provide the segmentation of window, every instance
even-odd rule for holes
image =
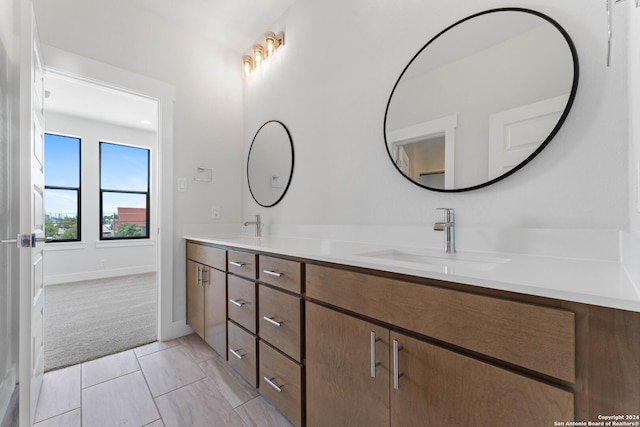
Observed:
[[[52,134],[45,134],[44,144],[45,154],[45,192],[44,196],[45,218],[45,236],[53,242],[79,241],[81,238],[80,229],[80,144],[81,140],[77,138]]]
[[[100,142],[100,238],[104,240],[149,238],[150,211],[149,174],[150,150],[112,143]]]

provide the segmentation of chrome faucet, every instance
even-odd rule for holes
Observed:
[[[437,208],[437,210],[444,210],[444,222],[436,222],[434,225],[434,230],[440,231],[444,231],[444,251],[447,253],[455,253],[455,214],[453,208]]]
[[[248,221],[244,223],[244,226],[253,225],[255,225],[255,237],[261,237],[262,227],[261,216],[259,215],[255,215],[256,218],[255,221]]]

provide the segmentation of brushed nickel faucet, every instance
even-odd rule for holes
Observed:
[[[262,227],[261,216],[259,215],[255,215],[255,221],[250,221],[244,222],[244,226],[253,225],[255,225],[255,237],[261,237]]]
[[[437,210],[442,210],[444,213],[444,222],[436,222],[434,225],[434,230],[440,231],[444,231],[444,251],[447,253],[455,253],[455,214],[453,208],[437,208]]]

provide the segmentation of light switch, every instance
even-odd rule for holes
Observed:
[[[177,181],[178,192],[187,192],[187,179],[183,177],[179,177]]]

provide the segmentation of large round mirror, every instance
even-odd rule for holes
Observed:
[[[384,131],[387,150],[397,169],[412,182],[427,189],[451,192],[471,190],[489,185],[514,173],[539,153],[555,135],[566,118],[574,99],[578,82],[578,62],[575,48],[566,31],[550,18],[538,12],[516,8],[503,8],[483,12],[464,19],[445,29],[428,42],[414,57],[401,74],[392,91],[385,114]]]
[[[253,139],[248,157],[247,168],[248,185],[253,198],[260,206],[271,207],[278,203],[284,196],[289,186],[293,172],[294,156],[292,139],[287,128],[280,121],[269,121],[260,127]]]

